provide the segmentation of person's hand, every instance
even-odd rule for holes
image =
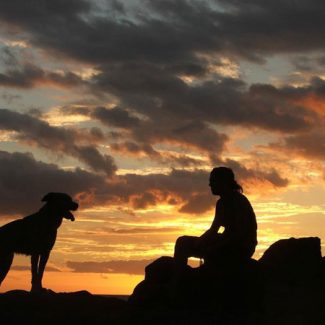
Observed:
[[[209,229],[201,235],[200,238],[203,239],[207,238],[211,236],[211,229]]]

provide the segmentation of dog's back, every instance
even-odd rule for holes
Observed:
[[[57,228],[52,223],[49,217],[40,211],[39,212],[18,220],[13,221],[5,225],[0,228],[0,250],[6,250],[13,251],[16,253],[30,255],[38,253],[39,254],[51,250],[55,242],[57,232]]]

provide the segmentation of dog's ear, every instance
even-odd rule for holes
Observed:
[[[47,194],[42,198],[41,202],[42,200],[42,202],[46,202],[50,201],[53,197],[54,193],[51,192]]]

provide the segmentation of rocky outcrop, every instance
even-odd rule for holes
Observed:
[[[44,291],[41,293],[32,293],[21,290],[12,290],[0,295],[0,324],[12,325],[27,324],[39,325],[43,324],[50,325],[58,325],[91,324],[95,325],[104,324],[125,324],[127,323],[120,320],[124,317],[127,303],[119,299],[102,297],[93,295],[86,291],[82,291],[66,293],[56,293],[50,290]]]
[[[314,237],[297,239],[293,238],[281,240],[270,246],[259,261],[251,259],[244,261],[231,261],[226,265],[221,265],[217,263],[202,266],[195,268],[188,267],[183,270],[178,270],[172,257],[161,257],[145,268],[145,279],[135,289],[129,300],[132,305],[148,306],[159,306],[197,308],[208,308],[212,307],[215,312],[219,311],[228,314],[239,313],[241,318],[245,315],[259,315],[263,318],[267,317],[281,323],[281,318],[290,310],[290,314],[286,324],[293,324],[297,322],[293,317],[298,317],[306,304],[300,295],[306,293],[315,295],[307,302],[311,304],[307,309],[313,310],[321,300],[320,290],[324,287],[325,277],[324,261],[321,255],[320,238]],[[304,314],[306,318],[314,319],[309,315]],[[314,314],[313,318],[318,319],[318,315]],[[257,322],[262,322],[260,318]]]
[[[198,307],[203,306],[220,304],[235,304],[242,305],[247,301],[254,302],[257,300],[260,290],[260,272],[258,262],[252,259],[244,261],[232,261],[226,265],[220,265],[213,263],[195,268],[188,266],[181,270],[176,266],[173,257],[162,256],[145,268],[145,279],[137,285],[129,299],[129,302],[136,305],[149,305],[186,306]],[[251,296],[253,292],[255,297]]]
[[[284,267],[288,267],[299,268],[303,266],[307,266],[308,267],[316,265],[320,263],[322,258],[321,253],[321,243],[319,237],[309,237],[307,238],[303,238],[295,239],[297,238],[283,239],[278,241],[271,245],[264,253],[259,262],[265,266],[274,270],[276,269],[280,269]]]

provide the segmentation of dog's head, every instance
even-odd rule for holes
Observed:
[[[73,221],[76,219],[70,211],[74,211],[78,209],[78,203],[74,202],[71,197],[67,194],[63,193],[56,193],[52,192],[47,194],[43,197],[42,202],[46,202],[46,203],[54,208],[61,214],[60,216],[70,220]]]

